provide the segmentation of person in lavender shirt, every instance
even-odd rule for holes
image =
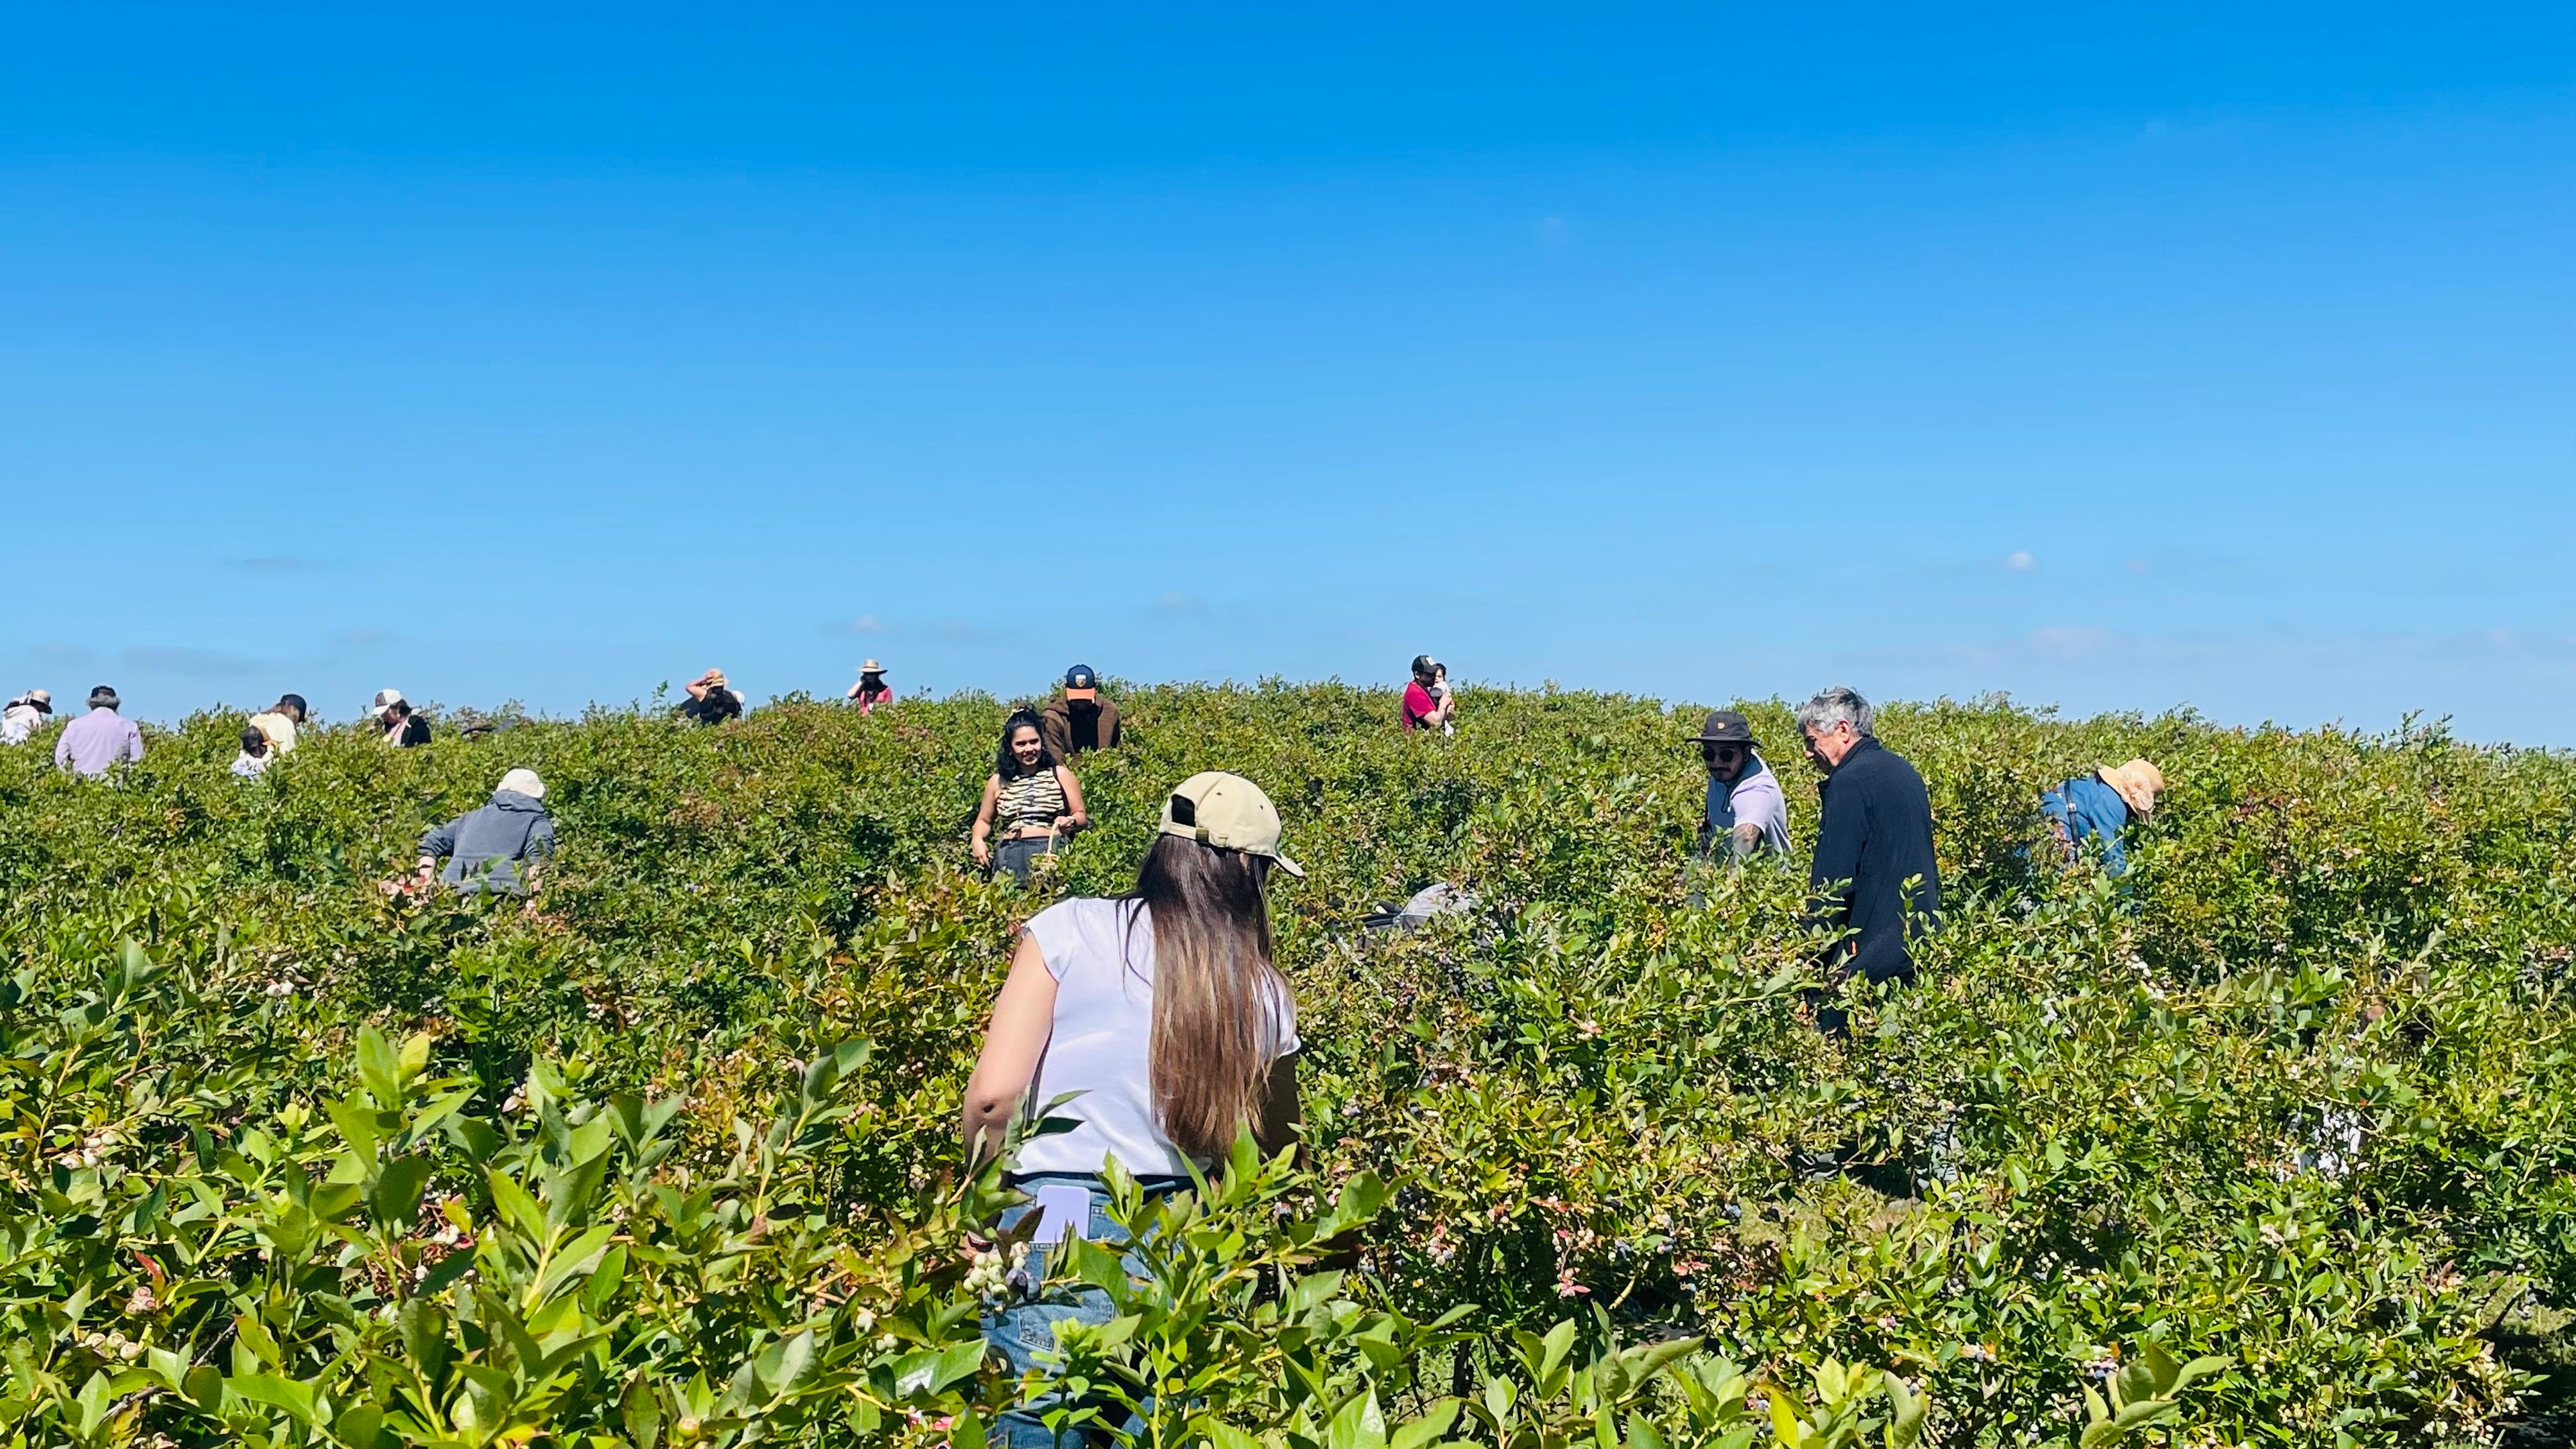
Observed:
[[[104,776],[112,765],[122,760],[140,761],[145,755],[139,728],[117,712],[121,702],[114,688],[102,684],[89,693],[89,713],[65,725],[58,740],[54,756],[56,765],[84,777]]]

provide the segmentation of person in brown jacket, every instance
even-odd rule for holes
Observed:
[[[1069,760],[1084,751],[1114,748],[1119,744],[1121,728],[1119,713],[1114,703],[1099,696],[1096,674],[1088,665],[1075,665],[1066,673],[1060,695],[1046,703],[1040,720],[1047,749],[1056,760]]]

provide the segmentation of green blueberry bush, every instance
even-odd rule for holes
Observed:
[[[1306,1154],[1255,1155],[1178,1198],[1119,1192],[1132,1250],[1067,1249],[1058,1274],[1109,1293],[1113,1321],[1064,1337],[1058,1425],[1093,1440],[1226,1449],[1659,1449],[1689,1445],[2455,1445],[2563,1442],[2576,1296],[2576,761],[2409,728],[2388,736],[2221,729],[2189,716],[2065,720],[1991,701],[1887,709],[1881,734],[1928,779],[1949,902],[1912,988],[1840,987],[1850,1031],[1823,1035],[1802,862],[1721,868],[1688,860],[1701,790],[1691,710],[1609,695],[1467,691],[1456,738],[1403,735],[1387,693],[1273,683],[1122,691],[1128,747],[1078,762],[1094,823],[1026,893],[967,868],[965,830],[1004,709],[990,697],[907,701],[871,716],[794,700],[709,731],[620,710],[457,733],[412,752],[323,729],[255,781],[228,775],[238,714],[194,716],[103,783],[56,775],[46,735],[0,762],[0,1444],[325,1446],[912,1444],[978,1449],[1023,1391],[981,1349],[982,1316],[1029,1283],[1024,1243],[991,1227],[1007,1190],[959,1163],[958,1101],[1019,920],[1053,896],[1124,888],[1170,784],[1201,768],[1236,769],[1274,795],[1308,876],[1273,893],[1305,1042]],[[423,827],[469,809],[515,765],[546,777],[562,845],[531,901],[388,893]],[[2139,753],[2172,781],[2118,881],[2041,849],[2040,790]],[[1438,880],[1466,887],[1475,907],[1411,933],[1362,930],[1369,912]],[[1811,844],[1816,792],[1778,703],[1747,705]]]

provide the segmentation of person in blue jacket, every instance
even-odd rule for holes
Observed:
[[[2105,873],[2116,877],[2127,869],[2124,833],[2132,820],[2145,821],[2165,783],[2159,768],[2141,757],[2122,765],[2101,767],[2089,775],[2071,779],[2041,797],[2042,811],[2069,864],[2079,857],[2090,841],[2098,848]]]

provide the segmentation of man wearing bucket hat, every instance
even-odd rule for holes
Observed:
[[[2074,778],[2041,796],[2041,807],[2052,833],[2070,863],[2079,858],[2088,840],[2097,843],[2104,872],[2112,877],[2124,874],[2127,866],[2124,833],[2131,820],[2143,821],[2150,815],[2166,781],[2157,766],[2141,757],[2119,766],[2102,766],[2090,775]]]
[[[1702,856],[1747,859],[1762,851],[1784,856],[1791,850],[1784,795],[1777,779],[1759,753],[1746,716],[1730,709],[1710,712],[1696,738],[1708,776],[1699,849]]]
[[[1120,742],[1121,720],[1116,704],[1100,696],[1096,674],[1089,665],[1076,664],[1066,671],[1060,692],[1046,704],[1041,714],[1041,729],[1048,750],[1058,761],[1068,761],[1084,751],[1115,749]]]
[[[88,697],[89,713],[66,724],[57,740],[54,757],[57,766],[80,776],[93,778],[105,775],[114,764],[126,760],[140,762],[144,757],[144,749],[138,726],[117,713],[122,702],[114,688],[103,684],[94,688]]]
[[[41,688],[34,688],[9,701],[5,708],[0,710],[0,745],[17,745],[26,743],[38,729],[50,722],[53,713],[49,692]]]
[[[875,708],[893,701],[893,692],[884,679],[885,667],[875,658],[864,660],[859,671],[859,678],[846,693],[846,697],[862,715],[872,714]]]
[[[424,833],[419,846],[418,884],[426,885],[441,858],[448,863],[437,879],[467,894],[490,893],[524,895],[534,886],[540,862],[551,854],[556,839],[552,822],[541,802],[548,788],[534,770],[516,767],[505,774],[486,805]]]

